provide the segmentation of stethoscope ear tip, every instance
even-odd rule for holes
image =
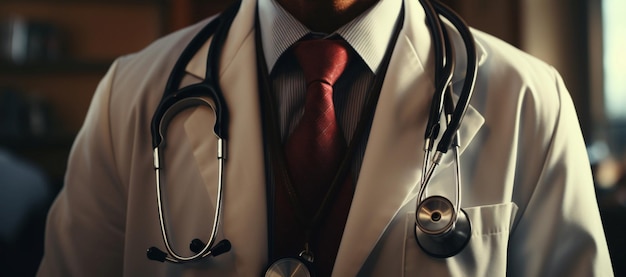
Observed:
[[[151,260],[162,262],[163,262],[166,260],[167,254],[156,247],[149,247],[151,248],[147,249],[147,258]]]
[[[206,254],[201,256],[204,257],[210,255],[215,257],[231,250],[231,243],[225,239],[219,242],[208,251],[202,249],[207,245],[199,239],[194,239],[190,244],[190,249],[197,254],[204,250]],[[168,254],[156,247],[149,247],[146,254],[148,259],[161,262],[165,262],[166,260],[172,262],[186,262],[182,260],[167,259]]]
[[[215,257],[231,250],[231,244],[228,239],[224,239],[215,244],[209,251],[204,253],[210,253],[210,255]],[[190,246],[190,250],[197,254],[203,251],[206,246],[206,244],[201,240],[196,238],[191,241]]]
[[[196,238],[192,240],[189,246],[190,250],[197,254],[201,252],[205,246],[205,243],[201,241],[202,240]]]
[[[216,244],[212,249],[211,251],[211,255],[215,257],[216,256],[220,255],[227,252],[231,250],[231,244],[229,240],[225,239]]]

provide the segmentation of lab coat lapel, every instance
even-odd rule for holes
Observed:
[[[356,189],[333,273],[334,276],[356,276],[383,233],[400,208],[414,198],[420,181],[423,154],[424,130],[434,89],[434,70],[429,30],[424,25],[424,12],[420,5],[411,3],[417,1],[404,1],[407,14],[403,28],[394,51],[378,103]],[[483,117],[470,106],[460,130],[466,143],[463,150],[482,125]]]
[[[260,107],[257,86],[257,68],[255,60],[255,48],[253,26],[256,1],[243,1],[241,8],[229,32],[220,61],[220,83],[230,113],[229,136],[227,142],[227,156],[225,170],[225,177],[223,219],[221,226],[222,235],[231,241],[232,249],[228,254],[234,261],[234,268],[239,276],[257,276],[267,262],[267,230],[265,174],[262,141]],[[206,150],[215,146],[215,139],[198,133],[199,128],[207,128],[206,115],[200,116],[201,111],[197,110],[184,122],[188,137],[194,148],[194,155],[209,193],[215,193],[217,188],[217,162],[215,156]],[[204,77],[207,52],[208,52],[208,41],[187,66],[187,72],[200,78]]]

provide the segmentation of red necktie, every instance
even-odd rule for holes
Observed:
[[[304,113],[300,121],[289,137],[285,145],[286,168],[301,212],[293,204],[293,195],[280,180],[275,192],[275,203],[274,256],[279,257],[297,255],[304,247],[304,243],[310,243],[311,249],[315,258],[314,263],[320,276],[329,276],[332,270],[350,206],[354,189],[350,177],[337,183],[337,187],[330,196],[325,212],[315,226],[304,226],[295,218],[299,216],[312,220],[328,193],[342,160],[346,154],[346,143],[342,132],[337,123],[333,101],[333,85],[345,69],[349,55],[343,40],[306,40],[294,45],[293,52],[304,73],[307,85]],[[306,238],[306,232],[311,232],[310,237]]]
[[[303,71],[307,85],[304,113],[300,121],[288,139],[285,148],[287,167],[293,185],[298,193],[300,203],[307,217],[312,217],[319,207],[331,184],[341,161],[345,157],[346,145],[344,137],[337,123],[333,101],[333,85],[342,73],[348,61],[348,53],[342,40],[323,40],[304,40],[294,46],[294,53]]]

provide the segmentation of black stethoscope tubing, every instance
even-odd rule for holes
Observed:
[[[436,1],[420,0],[426,13],[427,22],[430,27],[435,56],[435,82],[436,88],[431,107],[426,129],[425,139],[429,139],[433,141],[438,135],[439,121],[444,103],[450,104],[447,109],[451,119],[440,141],[437,146],[437,151],[446,153],[452,144],[468,106],[473,92],[476,79],[477,67],[476,50],[473,37],[465,22],[456,14],[442,4]],[[443,25],[437,14],[439,14],[446,18],[458,31],[462,38],[466,51],[467,58],[466,73],[463,86],[458,100],[453,111],[449,112],[453,101],[443,101],[448,96],[444,96],[446,90],[451,89],[449,86],[454,70],[455,65],[453,49],[448,38],[447,31]]]

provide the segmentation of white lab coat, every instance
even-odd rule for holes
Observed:
[[[596,202],[590,169],[572,101],[558,73],[551,67],[490,36],[476,31],[480,64],[475,92],[461,128],[462,204],[472,223],[472,235],[468,247],[450,259],[431,258],[419,249],[414,237],[414,211],[421,170],[424,126],[433,91],[433,57],[429,32],[424,23],[424,13],[417,1],[405,1],[407,16],[393,55],[377,108],[352,204],[334,269],[335,276],[612,276],[611,265]],[[150,245],[164,249],[158,222],[150,128],[150,120],[161,97],[168,74],[182,49],[205,22],[165,37],[138,53],[121,58],[115,62],[98,87],[84,125],[72,150],[65,186],[51,210],[48,221],[45,253],[39,276],[260,276],[267,264],[267,226],[265,170],[253,27],[255,0],[246,0],[243,4],[228,36],[220,62],[220,81],[230,113],[230,119],[223,216],[219,238],[229,238],[233,250],[218,257],[195,264],[181,265],[148,261],[145,252]],[[204,107],[183,111],[169,127],[164,178],[170,231],[176,251],[188,255],[187,242],[197,237],[207,241],[214,210],[217,181],[216,139],[212,134],[213,114]],[[428,193],[454,197],[453,161],[447,157],[435,176]],[[204,76],[208,42],[187,66],[186,83],[197,82]],[[454,82],[458,92],[462,83],[465,62],[463,46],[456,32],[451,29],[458,63]]]

